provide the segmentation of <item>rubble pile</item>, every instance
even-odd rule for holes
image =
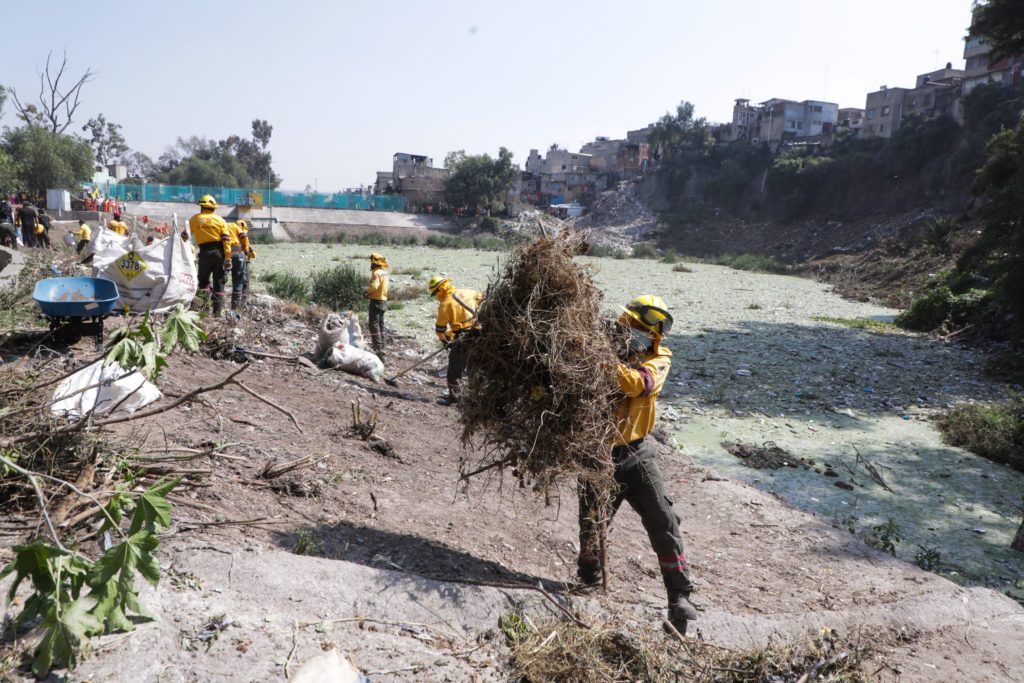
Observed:
[[[657,228],[659,217],[642,203],[639,197],[636,183],[623,181],[616,187],[601,194],[591,211],[574,222],[573,227],[577,232],[589,232],[591,242],[627,249],[631,248],[632,244],[650,239]]]

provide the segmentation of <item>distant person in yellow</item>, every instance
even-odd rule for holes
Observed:
[[[79,220],[79,228],[71,232],[71,234],[79,239],[76,246],[76,254],[80,254],[87,249],[88,246],[91,239],[91,227],[83,220]]]
[[[115,212],[107,224],[107,228],[122,236],[127,234],[128,230],[128,226],[125,222],[121,221],[121,214],[116,212]]]
[[[255,258],[255,253],[250,244],[248,237],[248,224],[244,219],[236,222],[227,224],[230,240],[232,292],[231,305],[232,311],[241,308],[244,304],[244,295],[247,288],[248,276],[248,261]]]
[[[428,290],[438,301],[438,310],[434,332],[449,350],[447,375],[448,395],[438,402],[450,406],[458,401],[460,380],[466,368],[462,337],[474,325],[478,309],[483,296],[480,292],[468,289],[456,289],[448,276],[435,275],[428,281]]]
[[[389,283],[388,264],[386,258],[377,252],[370,255],[370,280],[365,295],[369,300],[369,311],[368,318],[371,341],[375,354],[384,362],[385,329],[384,318],[387,309],[387,302]]]
[[[189,220],[189,230],[194,237],[198,247],[198,289],[205,293],[212,281],[212,309],[214,317],[219,316],[223,307],[225,276],[232,268],[231,239],[229,229],[225,220],[216,214],[217,202],[211,195],[204,195],[199,201],[200,213],[193,215]],[[188,239],[188,232],[182,234],[183,239]]]

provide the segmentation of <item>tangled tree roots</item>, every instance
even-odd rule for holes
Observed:
[[[590,481],[599,490],[607,491],[612,472],[611,445],[617,389],[616,372],[618,359],[606,324],[600,317],[601,292],[594,283],[589,268],[572,261],[580,242],[565,236],[552,239],[543,238],[515,251],[502,272],[488,287],[486,298],[480,308],[475,333],[465,340],[470,374],[460,402],[464,443],[480,447],[483,454],[475,469],[508,465],[543,488],[561,476],[578,476]]]

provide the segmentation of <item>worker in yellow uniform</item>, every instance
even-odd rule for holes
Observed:
[[[205,292],[212,285],[212,310],[215,317],[220,315],[223,306],[225,274],[232,270],[231,249],[231,239],[227,223],[215,213],[217,202],[211,195],[204,195],[199,201],[200,213],[193,215],[189,220],[189,230],[194,237],[198,247],[198,290]],[[188,232],[183,232],[182,238],[188,240]]]
[[[80,254],[87,249],[91,239],[91,227],[83,220],[79,220],[79,226],[77,230],[71,231],[71,234],[79,239],[76,245],[76,254]]]
[[[447,375],[448,395],[439,401],[446,406],[458,402],[459,383],[466,369],[465,354],[462,337],[473,327],[483,295],[478,291],[467,289],[456,289],[448,276],[435,275],[428,281],[428,290],[438,301],[438,311],[435,326],[435,331],[439,339],[445,344],[449,351]]]
[[[246,220],[235,222],[227,223],[230,247],[232,291],[231,306],[232,310],[241,309],[243,302],[243,297],[247,275],[247,269],[248,253],[252,251],[248,241]]]
[[[239,232],[239,239],[241,248],[244,254],[244,261],[245,265],[244,276],[242,280],[242,297],[241,302],[243,306],[247,303],[252,265],[252,261],[256,258],[256,253],[249,238],[250,224],[245,220],[238,220]]]
[[[617,485],[612,500],[602,501],[592,486],[582,481],[579,489],[580,548],[578,562],[578,571],[581,582],[588,585],[599,584],[602,572],[602,554],[599,541],[599,528],[608,527],[621,502],[626,501],[639,514],[659,563],[668,598],[668,619],[684,635],[688,622],[697,619],[697,612],[689,600],[693,587],[688,574],[688,565],[679,528],[679,519],[665,490],[663,477],[657,462],[655,445],[647,438],[654,427],[656,415],[655,401],[667,378],[671,367],[671,351],[660,344],[671,329],[673,319],[661,297],[648,294],[637,297],[626,306],[618,321],[630,331],[628,350],[617,370],[618,387],[623,397],[615,408],[616,432],[613,444],[614,477]]]
[[[127,234],[128,230],[128,226],[125,222],[121,221],[121,213],[115,212],[107,224],[107,228],[122,236]]]
[[[384,356],[385,332],[384,317],[387,307],[387,302],[389,283],[388,263],[385,257],[377,252],[370,255],[370,279],[368,287],[364,294],[369,300],[369,307],[368,320],[372,346],[376,355],[384,362]]]

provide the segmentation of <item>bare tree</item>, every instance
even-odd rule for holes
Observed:
[[[55,74],[51,72],[52,52],[48,54],[44,71],[39,74],[40,83],[39,106],[29,103],[23,105],[14,88],[8,89],[21,118],[28,125],[38,125],[48,127],[52,133],[62,133],[72,124],[74,115],[80,104],[80,95],[82,87],[96,76],[89,68],[69,87],[66,81],[62,84],[68,64],[67,53],[63,53],[62,61]]]

